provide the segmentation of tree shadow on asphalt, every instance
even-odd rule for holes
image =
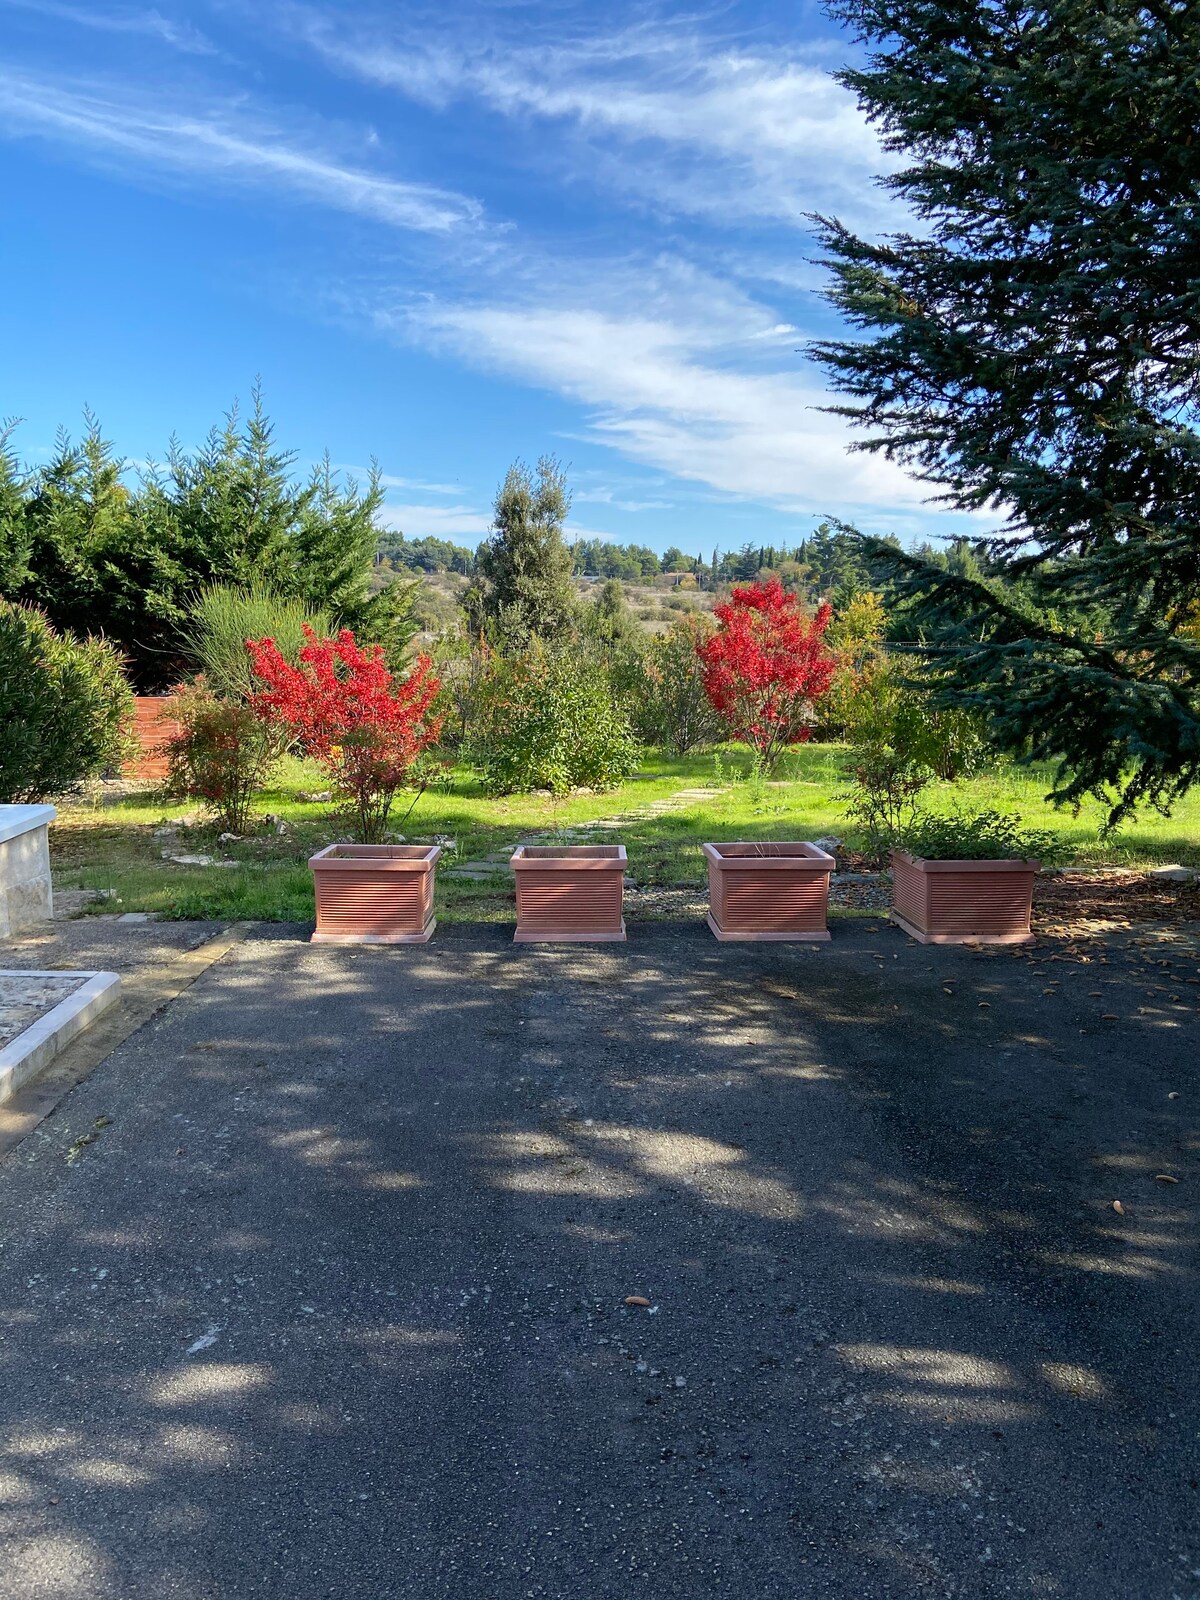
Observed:
[[[514,949],[489,929],[402,953],[250,944],[111,1060],[0,1176],[4,1273],[0,1336],[0,1595],[106,1596],[252,1594],[275,1572],[300,1594],[620,1595],[634,1570],[661,1594],[886,1595],[1186,1595],[1197,1495],[1191,1456],[1196,1279],[1187,1177],[1194,1172],[1195,1005],[1172,999],[1197,974],[1194,957],[1131,951],[1053,963],[1054,953],[919,950],[885,927],[848,929],[833,947],[716,946],[694,930],[662,926],[619,948]],[[119,1115],[70,1165],[70,1141],[108,1108]]]

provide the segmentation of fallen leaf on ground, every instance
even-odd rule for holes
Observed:
[[[630,1295],[625,1298],[623,1303],[628,1306],[637,1307],[649,1307],[651,1302],[645,1297],[638,1295]]]
[[[1120,1200],[1114,1200],[1112,1203],[1112,1209],[1120,1215],[1125,1215],[1125,1208]]]

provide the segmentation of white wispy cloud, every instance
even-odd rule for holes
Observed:
[[[802,357],[754,339],[756,329],[772,330],[776,321],[768,310],[693,272],[678,279],[661,263],[658,277],[647,267],[640,303],[627,300],[624,274],[608,285],[599,277],[589,293],[567,302],[544,294],[510,304],[424,300],[376,315],[383,328],[472,364],[559,394],[585,408],[586,419],[577,437],[608,446],[636,463],[731,496],[803,515],[892,508],[914,513],[927,492],[903,471],[878,457],[850,452],[851,430],[822,410],[829,397]]]
[[[403,532],[410,537],[434,536],[446,539],[470,535],[477,539],[486,534],[491,525],[491,514],[469,505],[442,506],[417,503],[389,503],[381,509],[380,519],[386,527]]]
[[[573,492],[573,503],[578,504],[599,504],[611,506],[615,510],[627,513],[638,513],[647,511],[674,509],[676,502],[664,499],[651,499],[639,500],[620,497],[614,491],[606,489],[578,489]]]
[[[82,7],[51,0],[0,0],[0,4],[10,9],[33,13],[42,18],[111,33],[137,35],[157,40],[185,53],[201,55],[215,55],[219,53],[216,46],[190,22],[175,20],[154,9],[108,11],[94,6]]]
[[[443,484],[388,474],[381,474],[379,482],[386,489],[403,489],[422,493],[455,496],[462,495],[463,485]],[[368,475],[363,469],[348,469],[356,478],[364,478]]]
[[[210,181],[223,179],[281,188],[291,195],[403,229],[444,236],[482,223],[482,207],[468,196],[418,183],[412,183],[345,163],[262,119],[248,117],[236,107],[191,113],[160,102],[139,101],[0,69],[0,121],[11,131],[36,134],[72,144],[94,154],[129,158],[147,167],[172,170]]]
[[[762,217],[802,226],[807,211],[833,209],[855,218],[883,216],[890,205],[871,180],[892,164],[854,100],[821,66],[784,48],[762,53],[707,37],[693,28],[656,24],[570,40],[542,37],[527,43],[459,30],[453,36],[408,28],[389,34],[377,25],[366,31],[329,10],[296,7],[287,12],[292,28],[336,67],[442,111],[466,101],[512,119],[557,123],[560,133],[550,148],[560,160],[566,153],[565,133],[578,142],[573,174],[638,194],[659,206],[729,224]]]

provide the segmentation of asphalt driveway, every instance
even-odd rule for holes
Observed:
[[[1200,1595],[1197,1214],[1200,970],[1194,946],[1154,940],[1022,954],[919,949],[882,924],[842,926],[830,947],[716,945],[703,930],[647,925],[626,947],[513,948],[502,930],[451,929],[423,950],[327,950],[275,935],[242,943],[109,1059],[0,1164],[0,1596],[5,1600],[234,1600],[254,1596],[525,1600],[529,1597],[1045,1597],[1049,1600],[1196,1600]]]

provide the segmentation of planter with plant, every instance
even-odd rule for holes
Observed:
[[[834,858],[815,844],[804,842],[735,842],[703,845],[708,867],[710,909],[706,920],[717,940],[828,942],[827,920],[830,875],[835,865]]]
[[[362,649],[348,629],[331,638],[320,638],[308,627],[297,665],[287,662],[272,639],[247,642],[258,688],[250,700],[255,712],[270,724],[284,724],[296,744],[319,763],[356,836],[354,842],[335,844],[311,858],[317,900],[316,942],[426,942],[433,932],[433,879],[440,848],[388,844],[387,835],[392,806],[399,791],[418,783],[418,797],[424,786],[418,776],[441,725],[431,709],[440,687],[428,657],[420,656],[408,675],[393,678],[378,646]]]
[[[428,943],[435,929],[434,898],[436,864],[442,852],[440,846],[336,843],[317,853],[308,861],[315,877],[316,927],[311,943],[348,944],[379,943],[393,944]]]
[[[1013,944],[1030,942],[1033,883],[1042,864],[1054,858],[1060,848],[1055,836],[1044,830],[1024,828],[1015,818],[990,809],[981,812],[921,816],[898,835],[891,855],[894,884],[892,920],[919,943],[936,944],[983,942]]]
[[[510,859],[516,882],[517,922],[513,942],[617,942],[627,938],[623,916],[623,891],[627,857],[622,845],[559,847],[521,846]]]

